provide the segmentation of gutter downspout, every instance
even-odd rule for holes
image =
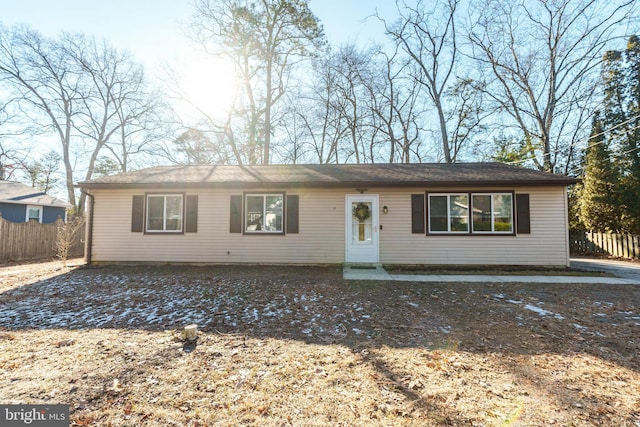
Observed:
[[[568,187],[564,185],[564,202],[565,230],[566,260],[566,268],[570,268],[570,248],[569,225],[569,216],[568,193]]]
[[[92,261],[92,252],[93,230],[94,206],[94,196],[84,190],[81,190],[81,193],[85,195],[89,198],[88,209],[89,210],[88,215],[86,227],[85,240],[85,256],[86,264],[91,265]]]

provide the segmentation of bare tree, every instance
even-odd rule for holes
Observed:
[[[74,171],[78,161],[88,154],[84,179],[91,179],[98,155],[118,135],[123,136],[124,129],[134,124],[142,127],[151,106],[141,97],[143,76],[142,71],[127,54],[121,53],[105,42],[97,43],[94,39],[78,34],[63,34],[57,39],[46,38],[25,27],[16,27],[9,31],[0,28],[0,75],[15,93],[22,116],[30,118],[43,132],[53,131],[57,136],[61,146],[61,153],[65,171],[65,182],[69,201],[79,213],[83,211],[84,195],[76,202],[74,183]],[[127,159],[120,158],[123,165],[125,171]]]
[[[285,125],[292,139],[299,142],[293,144],[294,154],[321,163],[340,163],[350,161],[357,163],[411,161],[421,157],[417,151],[422,130],[418,124],[420,112],[420,85],[406,71],[406,62],[396,62],[397,55],[387,56],[375,46],[361,48],[349,43],[313,62],[312,84],[291,100],[290,120],[285,120]]]
[[[11,180],[17,172],[18,173],[21,169],[23,164],[27,161],[29,154],[29,149],[19,148],[7,142],[0,140],[0,180]]]
[[[133,61],[129,53],[118,51],[105,41],[99,41],[81,34],[63,34],[61,42],[64,54],[68,56],[83,78],[81,82],[81,101],[76,118],[73,123],[74,127],[83,138],[90,141],[89,156],[84,177],[87,181],[92,178],[98,155],[107,148],[119,162],[121,171],[126,171],[132,146],[127,137],[132,137],[128,131],[135,125],[138,131],[145,129],[145,120],[151,116],[154,105],[150,95],[144,92],[144,75],[142,67]],[[85,195],[81,194],[78,207],[79,211],[83,210]]]
[[[297,90],[286,95],[288,99],[283,104],[287,106],[280,111],[283,117],[278,123],[278,127],[282,136],[280,140],[276,140],[272,147],[272,158],[276,157],[282,162],[286,164],[295,164],[309,162],[319,162],[311,155],[315,135],[310,132],[310,122],[307,118],[309,113],[315,106],[305,98],[306,94],[301,90]]]
[[[133,167],[137,167],[148,164],[147,158],[157,155],[156,144],[160,141],[170,138],[175,132],[167,125],[169,121],[167,112],[172,111],[160,97],[156,95],[143,83],[137,89],[130,92],[125,96],[119,98],[117,111],[118,121],[122,124],[117,132],[106,145],[107,149],[118,164],[120,172],[127,172]]]
[[[0,99],[0,180],[8,180],[12,179],[13,175],[20,170],[21,166],[28,160],[29,150],[27,147],[21,147],[17,146],[11,142],[10,138],[16,136],[16,131],[8,129],[12,119],[12,115],[10,112],[10,105],[13,101],[12,99],[6,100]]]
[[[399,59],[399,47],[395,46],[394,52],[390,56],[382,51],[378,54],[374,64],[370,67],[368,76],[361,76],[362,82],[368,93],[366,101],[372,113],[372,123],[383,142],[387,144],[387,162],[392,163],[397,161],[407,163],[412,162],[412,151],[421,134],[422,130],[418,123],[418,118],[422,113],[420,105],[421,87],[420,83],[407,72],[410,62]]]
[[[324,57],[314,63],[313,73],[314,83],[305,95],[300,96],[304,106],[296,108],[296,115],[302,123],[301,127],[306,130],[314,152],[321,163],[338,163],[352,161],[356,163],[367,163],[382,160],[380,147],[388,143],[377,120],[376,110],[383,102],[380,92],[383,88],[382,75],[374,69],[380,64],[375,63],[375,47],[361,49],[352,44],[348,44],[335,51],[328,51]]]
[[[71,154],[71,145],[73,120],[77,113],[77,103],[83,97],[79,90],[81,75],[74,68],[56,43],[25,27],[15,27],[10,32],[0,27],[0,74],[9,82],[20,98],[23,106],[22,112],[26,115],[34,115],[33,121],[45,130],[53,130],[60,141],[63,160],[65,166],[67,194],[70,204],[76,205]]]
[[[340,106],[343,101],[339,96],[338,83],[338,70],[333,66],[334,56],[327,51],[327,54],[314,60],[310,71],[311,81],[308,87],[301,87],[290,98],[290,120],[284,120],[283,125],[288,134],[294,136],[294,148],[296,152],[296,162],[301,158],[313,163],[317,162],[322,164],[335,163],[340,163],[341,159],[340,145],[348,131]]]
[[[513,119],[522,133],[531,159],[540,170],[555,171],[560,160],[569,161],[566,156],[573,156],[572,146],[578,129],[588,129],[589,116],[582,114],[593,100],[602,54],[609,42],[620,33],[621,27],[635,11],[637,1],[562,0],[551,2],[544,0],[483,0],[476,5],[481,17],[471,28],[470,39],[477,52],[475,56],[493,77],[485,92],[501,109]]]
[[[340,115],[346,128],[350,148],[349,153],[355,157],[355,163],[367,163],[366,155],[367,151],[366,144],[367,138],[365,134],[367,127],[372,121],[372,114],[365,101],[368,95],[364,82],[367,77],[371,77],[369,70],[371,63],[372,51],[360,50],[353,44],[349,44],[340,48],[333,56],[329,66],[334,68],[336,78],[335,83],[336,96],[332,106]]]
[[[274,131],[272,116],[274,107],[282,97],[287,89],[289,72],[298,61],[309,56],[314,49],[324,41],[323,30],[318,20],[309,9],[306,0],[197,0],[195,20],[192,27],[194,38],[211,54],[225,56],[233,61],[240,84],[241,93],[233,110],[224,120],[207,120],[228,138],[238,163],[256,163],[260,161],[265,164],[269,163],[271,137]],[[239,126],[247,145],[246,153],[240,148],[235,135]],[[234,126],[234,121],[241,121],[238,126]]]
[[[56,239],[56,253],[66,269],[69,253],[79,235],[79,231],[85,226],[85,220],[83,216],[74,216],[66,222],[58,220]]]
[[[451,145],[451,122],[447,116],[447,99],[451,93],[449,89],[453,86],[454,72],[459,56],[459,51],[457,42],[456,17],[459,0],[437,1],[433,3],[418,0],[414,6],[404,3],[397,3],[398,11],[400,18],[397,24],[390,24],[380,18],[384,23],[386,33],[396,45],[409,57],[414,68],[411,72],[414,79],[418,81],[427,94],[436,112],[441,145],[445,163],[455,162],[461,140],[454,141],[454,146]],[[453,135],[459,131],[454,125]]]
[[[449,102],[445,111],[446,123],[450,124],[449,148],[451,157],[454,161],[470,146],[469,142],[472,140],[473,136],[484,130],[483,121],[492,113],[484,106],[484,84],[470,79],[457,79],[453,85],[446,90],[445,94]]]
[[[400,162],[405,163],[410,163],[414,161],[422,162],[424,156],[421,149],[421,137],[424,132],[423,127],[420,122],[420,117],[423,113],[423,109],[419,103],[420,97],[419,83],[413,79],[402,90],[405,95],[403,98],[397,99],[393,107],[396,112],[396,117],[400,132],[401,139],[400,140]]]

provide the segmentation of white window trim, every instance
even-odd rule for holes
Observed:
[[[145,233],[183,233],[184,227],[185,214],[184,209],[184,194],[180,193],[165,193],[161,194],[147,194],[145,200]],[[166,197],[174,197],[179,196],[181,199],[180,226],[181,225],[180,229],[176,230],[166,230],[167,220],[167,208]],[[148,229],[149,223],[149,205],[149,198],[154,198],[157,197],[162,197],[164,201],[163,206],[162,230],[152,229]]]
[[[428,193],[427,204],[428,211],[427,220],[428,234],[437,235],[515,235],[515,193],[507,191],[500,191],[498,192],[474,192],[452,193]],[[473,196],[490,196],[491,204],[491,231],[477,231],[473,229]],[[451,196],[467,196],[469,205],[468,210],[468,227],[467,231],[451,231]],[[494,208],[494,196],[510,196],[511,204],[511,226],[510,230],[504,231],[498,231],[494,230],[495,225]],[[433,231],[431,228],[431,197],[446,197],[447,203],[447,231]]]
[[[486,235],[499,234],[507,234],[509,235],[514,234],[514,193],[508,192],[493,192],[489,193],[471,193],[470,197],[471,213],[471,221],[470,219],[471,233],[474,234],[482,234]],[[477,231],[473,229],[473,197],[476,196],[491,196],[490,200],[491,206],[491,231]],[[494,230],[495,223],[495,219],[494,214],[495,214],[494,205],[494,196],[499,196],[502,195],[506,195],[510,196],[511,200],[511,229],[507,231],[498,231]]]
[[[469,213],[467,215],[468,216],[467,221],[468,226],[466,231],[451,231],[451,221],[450,198],[452,196],[465,196],[468,198],[468,202],[470,205],[469,193],[429,193],[427,202],[428,212],[428,234],[470,234]],[[442,197],[446,196],[447,204],[447,231],[431,231],[431,205],[430,201],[432,196],[438,196]],[[469,206],[467,211],[469,212]]]
[[[244,203],[245,211],[243,214],[243,221],[244,233],[249,234],[284,234],[284,224],[285,220],[284,216],[285,214],[284,209],[285,197],[285,193],[245,193],[244,196]],[[248,205],[247,200],[248,197],[262,197],[262,210],[263,222],[266,215],[266,198],[272,196],[282,197],[282,206],[283,208],[281,229],[272,231],[268,230],[251,230],[247,229],[247,217],[248,213],[247,208]]]
[[[26,207],[25,218],[25,222],[29,222],[30,219],[29,214],[29,210],[32,209],[38,209],[39,215],[38,222],[42,224],[43,218],[43,206],[31,205],[27,205]]]

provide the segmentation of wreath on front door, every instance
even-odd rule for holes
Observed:
[[[371,213],[370,209],[368,205],[364,203],[359,203],[353,207],[353,216],[359,220],[359,222],[364,222],[371,217]]]

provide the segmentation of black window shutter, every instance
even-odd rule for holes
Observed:
[[[197,232],[198,224],[198,195],[186,195],[186,211],[185,232],[189,232],[193,233]]]
[[[516,194],[516,222],[517,220],[516,230],[518,234],[530,234],[530,205],[529,194]]]
[[[143,232],[144,226],[144,209],[145,195],[134,195],[132,199],[132,205],[131,228],[131,232]]]
[[[412,229],[412,233],[418,233],[422,234],[425,233],[425,205],[424,207],[425,199],[425,194],[411,194],[411,211]]]
[[[299,215],[299,195],[287,195],[286,202],[286,233],[299,233],[299,223],[298,219]]]
[[[242,233],[242,195],[230,195],[230,233]]]

